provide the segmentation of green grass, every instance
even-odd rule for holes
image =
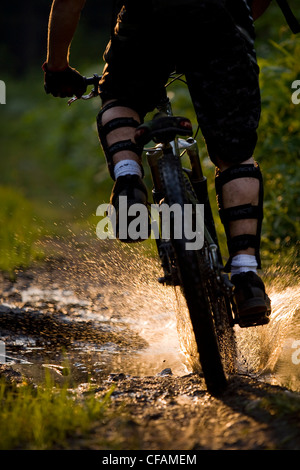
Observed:
[[[7,272],[10,277],[14,277],[14,270],[18,267],[28,267],[34,260],[42,254],[34,248],[34,243],[39,237],[38,229],[32,206],[28,200],[16,188],[0,186],[0,198],[1,202],[0,209],[0,270]]]
[[[103,398],[96,398],[92,390],[84,399],[80,399],[68,389],[68,383],[58,386],[53,383],[50,376],[46,376],[45,383],[34,387],[25,383],[18,385],[7,385],[4,381],[0,381],[0,450],[11,450],[15,449],[32,450],[43,450],[57,448],[61,449],[70,448],[70,442],[78,437],[83,438],[91,433],[95,425],[105,418],[108,413],[112,388]]]
[[[300,401],[299,396],[291,394],[290,392],[283,392],[275,394],[269,396],[265,396],[260,402],[260,408],[268,411],[270,415],[275,416],[282,416],[294,418],[293,419],[295,423],[299,422],[300,414]]]

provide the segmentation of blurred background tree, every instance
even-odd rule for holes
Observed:
[[[108,201],[112,183],[107,173],[104,157],[98,141],[95,120],[100,104],[98,99],[87,102],[78,102],[68,108],[65,100],[55,99],[44,94],[42,64],[46,57],[47,24],[52,0],[40,0],[36,2],[26,2],[19,0],[11,2],[6,1],[2,3],[0,22],[0,79],[5,81],[7,90],[6,105],[0,105],[0,147],[1,151],[0,168],[1,206],[11,208],[0,212],[1,226],[12,227],[10,237],[1,237],[0,268],[13,271],[17,265],[27,266],[36,254],[36,250],[30,249],[17,260],[18,250],[11,246],[14,239],[16,246],[26,242],[24,227],[32,227],[28,230],[39,240],[46,236],[65,236],[87,226],[90,234],[95,237],[96,222],[93,218],[98,204]],[[299,217],[300,143],[299,127],[300,105],[294,105],[291,100],[293,80],[300,79],[300,36],[292,35],[275,1],[266,13],[256,22],[257,36],[256,44],[261,72],[261,84],[263,107],[258,144],[255,155],[263,170],[265,181],[265,214],[262,245],[265,264],[285,261],[289,256],[298,264]],[[85,75],[102,72],[102,56],[110,33],[112,0],[87,0],[71,49],[71,64]],[[176,90],[175,112],[185,114],[195,120],[187,89],[177,84],[171,89],[171,93]],[[214,189],[214,169],[207,156],[205,146],[202,141],[202,158],[209,176],[209,184],[212,202],[216,212]],[[16,204],[11,203],[13,191],[26,207],[22,227],[18,224],[19,212]],[[300,19],[300,6],[298,0],[290,0],[296,16]],[[34,237],[28,236],[29,249],[34,245]],[[222,244],[226,252],[226,245],[223,233]],[[15,256],[5,256],[12,249]]]

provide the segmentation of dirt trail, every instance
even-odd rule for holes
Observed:
[[[270,449],[300,449],[300,423],[299,364],[294,364],[291,359],[293,339],[300,339],[299,320],[299,290],[271,294],[276,302],[272,326],[239,333],[238,339],[241,350],[241,373],[231,379],[227,392],[221,398],[213,398],[207,392],[203,378],[191,371],[187,360],[180,350],[176,329],[174,295],[172,291],[161,286],[156,281],[159,271],[156,261],[147,261],[139,256],[142,247],[132,247],[122,250],[112,242],[100,243],[73,240],[72,244],[60,243],[53,247],[56,256],[49,256],[45,262],[17,275],[14,283],[2,276],[0,313],[1,345],[5,345],[6,363],[0,366],[0,374],[13,380],[22,374],[36,381],[43,378],[45,367],[49,367],[57,380],[64,380],[61,371],[67,358],[77,392],[85,394],[88,379],[96,386],[96,393],[101,395],[115,385],[111,406],[118,408],[122,405],[123,412],[94,432],[88,440],[77,440],[71,444],[72,448],[99,449],[99,436],[105,436],[107,443],[114,441],[116,430],[123,449],[168,450],[235,449],[239,450]]]

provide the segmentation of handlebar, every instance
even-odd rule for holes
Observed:
[[[71,98],[68,102],[69,107],[73,102],[74,102],[80,99],[86,100],[99,96],[99,82],[102,76],[97,75],[99,74],[95,74],[91,77],[87,77],[83,76],[84,82],[85,80],[86,90],[88,86],[93,85],[94,87],[89,94],[85,95],[83,95],[79,98],[75,96]],[[183,74],[176,75],[174,73],[170,75],[171,81],[165,86],[167,87],[168,86],[176,80],[179,80],[184,82],[185,84],[185,81],[181,78]],[[168,101],[166,91],[165,94],[165,101],[163,98],[162,102],[163,108],[165,111],[165,106]]]
[[[101,78],[102,77],[97,74],[95,74],[91,77],[83,77],[86,85],[86,90],[88,86],[93,85],[94,87],[89,94],[85,95],[83,95],[79,98],[75,96],[71,98],[68,102],[69,107],[71,104],[79,99],[87,100],[98,96],[99,95],[99,91],[98,86],[99,86],[99,82]]]

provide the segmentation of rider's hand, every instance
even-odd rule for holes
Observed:
[[[82,75],[77,71],[69,66],[65,69],[61,71],[55,71],[49,70],[46,63],[42,67],[45,73],[44,76],[44,87],[47,94],[51,93],[53,96],[62,98],[75,96],[78,98],[80,98],[86,90],[86,86],[85,81]]]

